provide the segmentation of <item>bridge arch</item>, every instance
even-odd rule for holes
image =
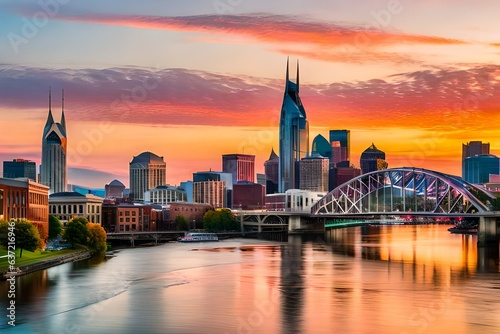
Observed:
[[[447,214],[485,212],[490,211],[490,200],[496,197],[491,193],[458,177],[430,170],[406,167],[383,170],[367,173],[357,177],[341,185],[330,192],[316,203],[311,210],[312,215],[346,214],[360,214],[379,213],[388,214],[429,213],[440,213]]]

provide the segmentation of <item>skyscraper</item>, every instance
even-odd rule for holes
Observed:
[[[67,181],[67,164],[66,160],[67,154],[67,139],[64,110],[64,92],[63,90],[62,103],[62,114],[60,123],[56,123],[53,118],[51,110],[51,93],[49,90],[49,111],[46,123],[44,127],[42,139],[42,161],[40,171],[40,180],[42,184],[49,186],[50,190],[50,193],[62,192],[66,191]]]
[[[255,155],[235,154],[227,154],[222,156],[222,172],[228,173],[232,173],[232,179],[233,185],[239,181],[246,181],[255,182]]]
[[[385,161],[385,152],[379,150],[373,143],[361,154],[360,161],[360,165],[362,174],[383,169],[386,169],[388,165]]]
[[[309,150],[309,126],[306,117],[306,112],[299,96],[299,66],[297,62],[297,75],[295,83],[289,80],[289,63],[287,59],[286,79],[284,95],[281,111],[280,119],[279,138],[279,177],[278,192],[284,192],[289,189],[297,189],[299,185],[298,170],[298,162],[308,154]]]
[[[330,130],[329,134],[330,136],[330,143],[332,147],[332,161],[335,167],[350,167],[350,130]]]
[[[143,201],[145,192],[158,186],[166,184],[166,164],[162,158],[151,152],[144,152],[134,157],[130,164],[130,198],[134,201]]]

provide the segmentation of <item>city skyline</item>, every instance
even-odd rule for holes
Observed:
[[[329,129],[351,129],[351,162],[359,167],[359,156],[373,141],[385,152],[390,167],[407,166],[422,167],[461,176],[461,144],[477,140],[491,143],[491,154],[500,154],[500,134],[493,126],[499,121],[500,40],[497,36],[500,24],[495,17],[500,4],[487,0],[475,3],[444,1],[438,3],[405,1],[362,1],[347,5],[338,1],[300,1],[286,5],[257,1],[188,1],[182,2],[130,1],[125,4],[112,0],[98,6],[77,0],[66,3],[53,0],[50,6],[42,6],[36,1],[5,1],[0,6],[2,63],[0,67],[0,116],[9,129],[28,129],[14,139],[11,130],[0,133],[0,161],[22,158],[41,163],[40,139],[47,114],[47,93],[50,85],[55,92],[65,88],[65,114],[67,123],[69,183],[100,187],[116,178],[128,185],[128,166],[134,155],[147,150],[164,157],[168,168],[167,183],[174,184],[190,179],[193,171],[222,170],[220,158],[224,154],[252,154],[256,156],[255,172],[262,173],[271,149],[278,150],[280,108],[282,99],[286,58],[293,64],[300,58],[301,76],[301,99],[307,109],[311,140],[319,133],[327,138]],[[52,108],[59,111],[61,102],[54,100]]]

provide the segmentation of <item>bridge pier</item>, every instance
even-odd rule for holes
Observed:
[[[498,243],[500,235],[500,218],[494,217],[483,217],[485,216],[479,218],[478,231],[478,238],[477,240],[478,246],[486,246],[491,244]]]
[[[288,230],[290,231],[297,230],[301,229],[302,225],[301,223],[302,219],[302,217],[300,216],[290,216],[289,219]]]

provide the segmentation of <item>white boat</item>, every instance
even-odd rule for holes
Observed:
[[[218,241],[218,237],[216,233],[195,232],[189,232],[183,237],[179,239],[179,242],[197,242],[214,241]]]

